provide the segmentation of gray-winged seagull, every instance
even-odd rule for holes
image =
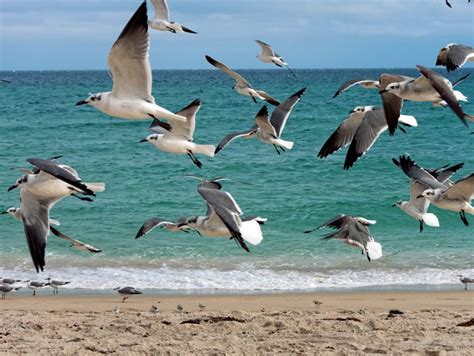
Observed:
[[[276,106],[280,104],[280,102],[273,98],[263,91],[254,89],[246,79],[220,62],[207,55],[205,57],[208,62],[215,67],[219,69],[228,75],[236,81],[236,83],[233,88],[240,94],[246,96],[250,96],[256,104],[258,99],[266,101],[271,104]]]
[[[168,31],[173,33],[182,32],[195,34],[198,33],[176,22],[170,21],[169,8],[166,0],[150,0],[153,6],[155,11],[153,20],[149,21],[150,27],[156,30],[163,31]]]
[[[239,137],[248,138],[256,137],[263,142],[274,146],[278,154],[280,154],[279,146],[281,150],[290,149],[293,147],[294,143],[290,141],[285,141],[280,138],[284,129],[286,122],[294,107],[298,103],[306,88],[303,88],[289,97],[286,101],[276,107],[273,112],[270,119],[268,116],[268,110],[266,106],[263,106],[261,110],[256,114],[254,126],[247,131],[231,133],[223,138],[218,145],[215,152],[216,154],[234,140]]]
[[[152,94],[152,74],[149,59],[149,42],[147,12],[146,2],[143,2],[131,18],[114,44],[109,54],[108,63],[113,82],[112,91],[90,95],[87,99],[77,102],[76,105],[88,104],[109,115],[124,119],[145,119],[149,118],[185,121],[184,117],[175,114],[157,105]],[[169,124],[159,121],[163,127],[169,128]]]
[[[186,122],[172,120],[170,123],[171,126],[170,131],[163,128],[157,124],[157,120],[154,120],[150,128],[151,130],[158,129],[159,133],[155,133],[148,136],[139,142],[149,142],[161,151],[180,154],[186,154],[198,168],[202,168],[202,163],[197,159],[196,154],[203,154],[212,157],[214,156],[215,146],[213,145],[204,145],[193,143],[193,136],[195,129],[196,114],[201,107],[201,103],[199,99],[194,100],[194,101],[177,113],[178,114],[186,118]]]
[[[446,185],[441,182],[434,176],[424,169],[420,167],[408,156],[399,156],[399,167],[408,177],[425,185],[430,188],[423,191],[418,197],[427,199],[436,206],[442,209],[458,212],[463,223],[468,227],[469,224],[465,215],[466,212],[470,214],[474,215],[474,208],[470,203],[474,196],[474,173],[451,184]]]
[[[359,248],[365,253],[369,261],[381,258],[382,256],[382,248],[381,244],[375,241],[371,235],[368,226],[376,223],[376,221],[366,219],[361,217],[341,214],[330,220],[311,230],[305,231],[305,233],[309,233],[317,229],[320,229],[324,227],[329,227],[337,230],[322,237],[323,240],[336,239],[354,247]]]
[[[453,71],[459,68],[464,65],[468,61],[474,61],[474,48],[464,45],[460,44],[450,43],[441,49],[438,54],[436,61],[436,66],[445,66],[448,72]]]

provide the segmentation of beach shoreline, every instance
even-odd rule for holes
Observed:
[[[79,353],[94,354],[114,352],[151,354],[159,352],[221,354],[301,353],[306,354],[362,353],[437,354],[469,355],[474,345],[472,334],[473,326],[461,326],[474,318],[474,291],[389,291],[290,293],[247,295],[135,295],[122,303],[120,295],[57,295],[45,294],[34,297],[29,295],[10,295],[0,302],[4,322],[0,327],[0,353],[12,353],[31,352],[33,347],[40,353]],[[152,304],[157,308],[156,312],[149,311]],[[184,308],[181,312],[176,309],[178,303]]]

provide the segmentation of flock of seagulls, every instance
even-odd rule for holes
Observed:
[[[201,106],[200,100],[196,99],[181,110],[175,113],[157,104],[152,94],[152,74],[149,58],[150,44],[148,30],[196,34],[193,30],[171,20],[166,0],[150,0],[155,9],[153,20],[148,21],[146,0],[141,4],[122,30],[109,52],[108,65],[113,83],[111,91],[92,94],[75,105],[89,105],[110,116],[130,120],[151,119],[150,134],[140,141],[149,143],[164,152],[186,155],[199,169],[203,166],[197,155],[213,157],[237,138],[256,138],[266,144],[273,145],[278,154],[293,148],[294,143],[281,138],[290,114],[307,89],[302,88],[282,102],[262,90],[256,89],[241,75],[210,56],[205,56],[206,61],[236,81],[233,88],[238,94],[250,97],[254,102],[263,101],[275,107],[270,115],[266,104],[256,113],[254,125],[249,129],[228,134],[217,145],[193,143],[193,136],[196,126],[196,116]],[[352,79],[344,82],[334,94],[334,98],[356,86],[376,90],[383,107],[359,106],[353,109],[322,146],[318,154],[318,158],[326,158],[343,147],[349,145],[343,168],[350,169],[360,157],[367,153],[384,130],[393,136],[398,129],[405,133],[404,127],[418,127],[417,121],[414,116],[401,114],[404,100],[429,102],[436,106],[449,107],[466,127],[474,117],[464,112],[459,102],[468,100],[462,93],[453,88],[465,80],[467,75],[452,83],[440,74],[418,64],[419,77],[415,78],[389,73],[383,74],[377,79]],[[59,222],[50,218],[51,209],[64,198],[71,196],[90,203],[105,189],[105,183],[84,183],[74,168],[57,162],[62,157],[54,157],[47,159],[31,158],[27,160],[33,168],[18,168],[24,173],[7,191],[18,189],[20,193],[20,208],[8,208],[3,214],[8,214],[23,223],[26,238],[36,272],[43,271],[46,264],[45,251],[49,232],[71,244],[76,249],[93,253],[102,252],[98,248],[74,239],[58,231]],[[261,227],[267,219],[257,216],[242,217],[243,213],[233,196],[224,190],[222,183],[226,178],[220,177],[210,180],[193,176],[199,180],[197,191],[206,204],[207,212],[202,216],[181,217],[175,222],[156,217],[146,220],[136,235],[136,240],[158,227],[174,232],[194,232],[202,236],[227,238],[233,240],[245,251],[250,251],[247,244],[258,245],[264,239]],[[464,224],[468,225],[466,214],[474,214],[471,201],[474,196],[474,173],[455,182],[450,181],[451,176],[463,167],[462,163],[431,170],[421,168],[409,156],[401,156],[393,162],[410,178],[410,201],[398,201],[395,206],[419,221],[421,232],[424,225],[439,227],[438,217],[428,212],[429,204],[459,213]],[[367,227],[376,223],[362,217],[341,214],[319,226],[333,228],[337,230],[324,236],[324,240],[336,239],[362,250],[370,262],[382,257],[382,245],[374,240]],[[457,44],[447,44],[438,54],[435,64],[445,66],[448,72],[455,70],[469,61],[474,61],[473,47]],[[286,68],[293,77],[297,78],[284,59],[267,44],[257,39],[261,51],[257,57],[262,62]],[[37,289],[49,285],[57,294],[58,288],[69,283],[49,279],[45,282],[27,282],[35,295]],[[131,287],[116,288],[125,299],[130,295],[142,293]],[[0,286],[3,297],[15,288],[3,282]]]

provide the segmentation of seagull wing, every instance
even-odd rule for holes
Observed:
[[[169,14],[169,9],[166,0],[151,0],[151,2],[155,10],[154,15],[154,19],[157,20],[164,20],[168,22],[170,21]]]
[[[468,176],[461,179],[454,183],[454,185],[447,190],[444,195],[445,195],[447,199],[459,200],[460,198],[468,202],[470,202],[474,197],[474,172]]]
[[[462,45],[451,45],[447,50],[446,58],[445,65],[448,72],[453,71],[465,64],[468,59],[474,57],[474,48],[468,46]]]
[[[429,187],[421,183],[416,181],[412,181],[410,185],[410,198],[407,205],[421,214],[425,214],[428,210],[430,204],[429,200],[423,197],[418,198],[425,190],[429,188]]]
[[[51,201],[42,199],[25,189],[21,189],[20,193],[21,201],[20,206],[25,233],[28,245],[35,269],[39,274],[39,270],[43,271],[45,264],[45,250],[47,241],[47,237],[49,229],[49,211],[56,201],[56,200]]]
[[[264,105],[259,111],[257,114],[255,118],[255,122],[258,127],[259,131],[263,134],[267,134],[272,136],[276,139],[278,137],[277,133],[274,127],[270,122],[268,115],[268,110],[266,105]]]
[[[329,227],[335,229],[340,229],[345,226],[352,222],[353,222],[354,218],[349,215],[341,214],[321,224],[318,228],[319,229],[323,228],[324,227]]]
[[[245,251],[249,252],[249,250],[243,239],[242,235],[240,231],[241,221],[240,215],[242,214],[240,208],[230,194],[221,190],[204,188],[205,187],[198,187],[198,192],[208,204],[208,216],[210,216],[214,213],[220,218],[229,231],[231,235]]]
[[[256,43],[261,47],[262,51],[262,55],[272,57],[277,56],[273,50],[271,46],[259,40],[256,40]]]
[[[366,112],[362,121],[356,132],[348,149],[344,165],[344,169],[348,169],[363,155],[370,149],[382,132],[384,132],[387,128],[384,112],[383,110],[378,109]]]
[[[54,227],[50,225],[50,231],[56,236],[63,239],[71,242],[76,245],[81,246],[93,253],[97,253],[102,251],[101,250],[96,248],[96,247],[86,244],[80,241],[70,237],[61,232]]]
[[[451,166],[448,167],[444,166],[433,170],[428,172],[432,175],[440,182],[444,184],[451,178],[451,176],[464,166],[464,163],[458,163],[458,164]]]
[[[399,97],[394,94],[386,92],[381,94],[381,98],[383,103],[384,112],[390,135],[394,134],[397,127],[403,104],[403,99]],[[406,80],[406,77],[396,75],[388,74],[382,74],[379,79],[380,86],[380,90],[384,90],[389,83],[400,82]]]
[[[281,105],[280,104],[280,102],[276,99],[272,97],[267,93],[265,91],[259,90],[255,90],[265,101],[275,106]]]
[[[215,155],[216,154],[221,150],[224,148],[234,140],[238,138],[243,137],[249,138],[253,136],[258,130],[258,126],[254,125],[255,126],[251,129],[246,131],[241,132],[237,132],[231,133],[224,137],[219,143],[215,151]]]
[[[351,142],[364,117],[365,113],[354,111],[344,120],[325,142],[319,152],[317,157],[324,158],[332,154],[337,151]]]
[[[108,63],[113,80],[112,95],[117,98],[124,99],[141,99],[154,104],[154,99],[151,94],[152,84],[152,76],[149,58],[149,43],[147,13],[147,9],[146,2],[143,2],[128,22],[111,49],[108,59]]]
[[[458,85],[465,81],[470,75],[470,73],[467,73],[467,74],[463,76],[456,80],[457,81],[452,82],[452,88],[453,88]]]
[[[171,135],[177,135],[184,136],[187,140],[192,141],[195,128],[195,123],[196,115],[199,110],[201,106],[201,101],[198,99],[196,99],[187,106],[175,114],[185,117],[187,121],[170,120],[171,130]]]
[[[435,189],[441,189],[445,190],[447,188],[434,177],[424,169],[420,167],[408,156],[400,156],[398,161],[394,160],[394,163],[401,168],[404,173],[411,179],[422,183],[430,188]]]
[[[295,105],[298,103],[301,97],[307,88],[303,88],[292,95],[286,100],[282,103],[276,107],[271,116],[270,123],[274,127],[278,137],[280,137],[283,131],[288,118]]]
[[[149,233],[157,227],[163,227],[171,231],[175,232],[180,230],[176,228],[176,223],[175,223],[168,221],[156,217],[146,220],[137,233],[135,237],[135,239],[137,239]]]
[[[439,74],[426,68],[422,66],[418,65],[417,67],[420,72],[429,82],[434,89],[438,92],[441,97],[456,114],[461,120],[465,126],[467,126],[466,117],[470,120],[474,121],[474,117],[465,114],[457,100],[451,87],[447,84],[446,79]]]
[[[333,97],[334,98],[336,97],[345,91],[356,85],[360,85],[365,84],[372,85],[375,87],[379,86],[378,85],[378,81],[363,79],[353,79],[345,82],[339,87]]]
[[[30,158],[26,160],[31,164],[36,167],[41,171],[47,173],[52,176],[67,183],[76,188],[80,190],[82,194],[95,196],[95,193],[91,190],[75,175],[71,173],[76,171],[71,171],[63,168],[59,165],[53,162],[53,161],[35,158]]]
[[[215,67],[221,70],[238,82],[243,83],[250,87],[251,87],[249,83],[240,75],[234,71],[233,71],[223,64],[223,63],[219,62],[211,57],[206,55],[205,57],[208,62]]]

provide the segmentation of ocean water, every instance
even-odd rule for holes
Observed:
[[[0,72],[0,78],[13,82],[0,84],[0,209],[19,205],[18,191],[5,191],[21,174],[11,168],[27,166],[26,158],[63,155],[62,162],[76,168],[84,181],[106,181],[107,191],[98,195],[94,204],[66,198],[54,207],[51,217],[61,221],[60,231],[104,250],[94,255],[70,249],[67,243],[53,236],[48,239],[46,271],[38,276],[32,265],[21,224],[6,215],[0,215],[0,276],[36,279],[50,277],[72,281],[69,287],[106,290],[122,285],[178,292],[321,290],[348,288],[453,288],[459,283],[456,274],[474,275],[474,216],[467,216],[472,225],[465,227],[457,214],[432,207],[442,226],[418,232],[418,222],[391,205],[399,200],[407,200],[409,195],[408,180],[390,159],[408,153],[422,166],[431,167],[464,162],[466,167],[455,176],[460,178],[474,171],[474,136],[466,129],[449,109],[433,108],[427,103],[406,103],[402,113],[416,116],[419,126],[391,137],[385,132],[368,153],[347,172],[342,169],[346,148],[324,160],[315,158],[321,144],[356,105],[381,105],[377,91],[354,88],[334,100],[331,96],[344,80],[352,78],[376,78],[382,71],[416,76],[417,72],[410,69],[349,70],[297,70],[298,79],[293,79],[283,70],[242,70],[242,74],[255,86],[282,100],[303,87],[308,89],[288,121],[282,138],[296,142],[294,148],[279,156],[272,147],[255,140],[236,140],[214,158],[200,157],[204,167],[200,170],[185,156],[167,154],[139,141],[147,135],[148,121],[129,121],[111,118],[90,107],[73,105],[90,93],[110,90],[111,81],[106,71]],[[212,70],[154,71],[153,93],[159,104],[175,112],[198,97],[203,105],[198,114],[195,142],[216,144],[228,133],[250,128],[260,106],[231,90],[233,82],[222,73]],[[264,242],[247,253],[227,239],[201,238],[194,234],[172,233],[159,229],[136,241],[134,236],[145,219],[155,216],[173,220],[181,216],[205,215],[206,205],[196,191],[197,181],[182,177],[190,174],[209,178],[220,176],[232,178],[234,182],[224,182],[224,188],[233,195],[245,214],[266,217],[269,221],[263,226]],[[303,233],[341,212],[378,220],[370,232],[383,246],[384,258],[370,262],[357,250],[335,241],[322,241],[319,237],[326,231]],[[474,79],[470,78],[458,88],[469,97],[474,97]],[[454,79],[474,70],[465,68],[447,77]],[[466,103],[464,109],[473,115],[474,104]]]

